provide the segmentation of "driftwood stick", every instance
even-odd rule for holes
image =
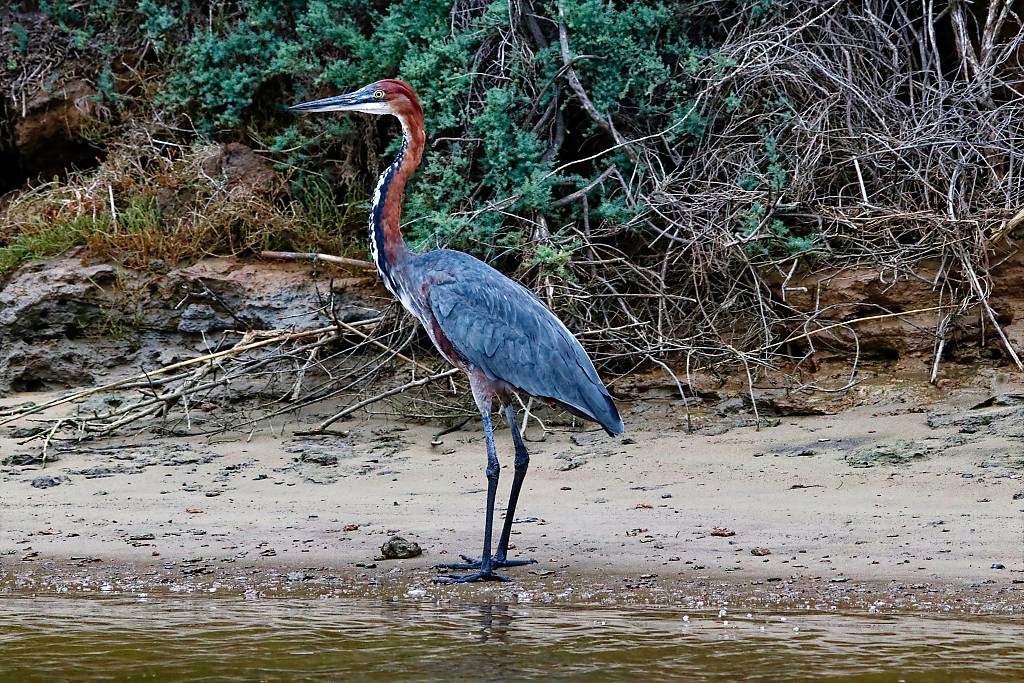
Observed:
[[[58,430],[64,421],[63,419],[58,419],[46,435],[42,448],[42,452],[40,469],[45,468],[47,462],[48,448],[51,441],[54,435]]]
[[[986,240],[990,243],[994,243],[1000,240],[1016,230],[1024,221],[1024,208],[1022,208],[1012,217],[1006,221],[1002,227]]]
[[[337,325],[382,349],[393,353],[398,358],[413,365],[429,373],[433,373],[433,369],[409,357],[394,350],[390,347],[377,339],[371,337],[348,323],[340,320],[336,320]]]
[[[274,251],[261,251],[261,257],[265,259],[284,260],[298,260],[321,261],[337,265],[353,267],[363,269],[375,269],[376,267],[373,263],[363,260],[318,253],[284,252]]]
[[[988,301],[988,296],[984,291],[977,274],[965,259],[963,263],[964,269],[969,277],[972,286],[986,315],[995,329],[1009,355],[1019,370],[1024,371],[1024,364],[1018,355],[996,319],[996,315]]]
[[[68,403],[129,384],[196,364],[227,357],[282,341],[289,341],[336,331],[338,327],[334,325],[317,329],[283,334],[251,343],[241,343],[229,349],[193,358],[96,387],[75,392],[32,407],[26,410],[0,420],[0,425],[40,412],[52,407]]]
[[[326,431],[329,426],[338,420],[343,418],[364,407],[384,399],[401,393],[409,389],[424,385],[430,382],[452,376],[459,372],[459,368],[451,368],[449,370],[406,383],[347,407],[319,424],[315,429],[309,431],[316,433]]]

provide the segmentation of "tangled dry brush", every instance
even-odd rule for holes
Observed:
[[[509,3],[507,23],[477,49],[466,111],[483,106],[489,86],[521,75],[543,50],[557,49],[563,61],[554,78],[543,77],[540,68],[523,85],[538,103],[550,88],[557,93],[548,106],[529,111],[529,126],[548,146],[547,159],[558,159],[572,127],[588,120],[594,135],[551,174],[577,172],[586,180],[542,209],[517,210],[515,195],[466,204],[461,219],[497,212],[528,229],[533,246],[548,244],[572,256],[553,270],[524,259],[517,274],[558,309],[607,369],[624,372],[639,366],[663,368],[685,386],[684,374],[699,368],[740,367],[752,383],[762,368],[795,369],[837,323],[854,331],[858,316],[901,315],[894,310],[802,311],[786,302],[787,283],[808,273],[867,267],[889,281],[927,279],[935,293],[936,312],[922,334],[933,335],[937,363],[946,338],[968,310],[1002,333],[989,303],[993,263],[1024,219],[1024,78],[1022,18],[1010,0],[977,3],[885,0],[762,3],[771,10],[760,22],[737,19],[737,2],[707,0],[690,6],[692,26],[720,32],[718,47],[680,66],[694,85],[686,115],[667,120],[602,112],[577,69],[594,56],[577,53],[560,4]],[[352,399],[351,408],[451,374],[420,365],[412,356],[412,325],[392,314],[377,322],[384,337],[356,339],[361,346],[383,351],[372,363],[351,361],[344,373],[311,352],[325,344],[304,339],[301,354],[287,344],[273,347],[284,365],[304,371],[313,363],[352,392],[387,362],[414,369],[414,377]],[[616,197],[633,211],[626,222],[595,215],[589,203],[598,188],[602,197]],[[338,394],[336,381],[302,394],[300,382],[284,381],[281,391],[303,404]],[[488,3],[457,2],[451,14],[452,30],[484,10]],[[561,208],[576,205],[579,220],[552,225]],[[1011,341],[1001,338],[1005,358],[1020,365]],[[451,409],[423,401],[424,415]],[[683,134],[700,122],[700,136]],[[325,334],[352,336],[350,328]]]
[[[909,14],[905,3],[877,0],[872,2],[790,3],[788,20],[728,36],[717,55],[700,65],[696,115],[728,124],[710,129],[694,151],[671,139],[669,130],[648,130],[641,121],[606,121],[610,139],[634,153],[645,172],[623,179],[611,165],[600,175],[601,182],[620,183],[624,193],[646,209],[634,220],[645,224],[643,244],[623,245],[633,225],[580,226],[582,257],[574,261],[575,283],[564,282],[561,295],[573,302],[584,326],[598,331],[607,353],[654,361],[667,356],[697,357],[702,365],[725,361],[754,365],[798,360],[813,348],[808,337],[795,346],[782,343],[831,323],[786,306],[785,284],[796,272],[868,266],[887,279],[918,278],[923,265],[944,310],[932,332],[939,349],[951,323],[966,310],[981,307],[999,332],[988,303],[993,255],[1024,218],[1024,181],[1021,150],[1024,116],[1021,18],[1007,2],[991,1],[979,17],[961,3],[951,3],[940,13],[927,2]],[[775,102],[775,108],[742,115],[743,103]],[[955,34],[946,45],[935,34],[944,25]],[[1005,342],[1005,354],[1020,365],[1012,344]],[[575,82],[569,77],[563,85],[569,98]],[[718,3],[709,2],[702,9],[713,16]],[[737,102],[740,114],[724,115]]]

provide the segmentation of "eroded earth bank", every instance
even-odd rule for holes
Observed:
[[[342,404],[328,400],[240,431],[203,436],[144,429],[100,439],[53,441],[41,462],[39,429],[67,407],[57,407],[0,427],[0,591],[211,591],[239,593],[458,597],[481,592],[507,600],[833,606],[870,610],[915,609],[1019,613],[1024,606],[1024,393],[1019,374],[978,364],[949,367],[936,387],[927,383],[927,362],[900,357],[861,366],[861,382],[845,393],[802,396],[759,389],[757,415],[741,386],[708,387],[682,404],[673,381],[655,376],[626,377],[615,383],[628,433],[614,439],[586,426],[552,421],[546,437],[535,427],[528,432],[533,458],[513,530],[514,556],[536,558],[538,564],[506,570],[514,583],[452,587],[433,584],[433,564],[479,553],[485,481],[483,439],[476,420],[439,438],[443,425],[383,415],[338,421],[332,434],[302,435]],[[386,303],[361,276],[309,278],[310,265],[286,264],[266,268],[221,259],[127,283],[115,267],[69,261],[30,268],[6,284],[0,320],[4,326],[2,415],[28,402],[43,403],[75,385],[87,385],[201,352],[203,339],[248,320],[272,330],[295,318],[300,298],[348,288],[334,312],[356,321]],[[511,478],[511,442],[503,428],[498,435],[502,466],[498,521]],[[383,559],[381,547],[396,535],[419,545],[422,554],[406,559]],[[129,315],[133,334],[110,334]],[[134,310],[123,305],[124,291],[140,303]],[[322,324],[312,315],[297,325]]]

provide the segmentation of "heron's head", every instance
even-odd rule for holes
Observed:
[[[295,105],[290,107],[290,111],[303,112],[312,112],[355,111],[372,114],[391,114],[403,118],[407,116],[422,115],[420,105],[413,89],[405,82],[393,79],[386,79],[371,83],[358,90],[348,93]]]

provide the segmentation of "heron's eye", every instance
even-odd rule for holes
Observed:
[[[385,97],[385,92],[382,90],[378,89],[373,93],[373,97],[377,99],[381,99]]]

